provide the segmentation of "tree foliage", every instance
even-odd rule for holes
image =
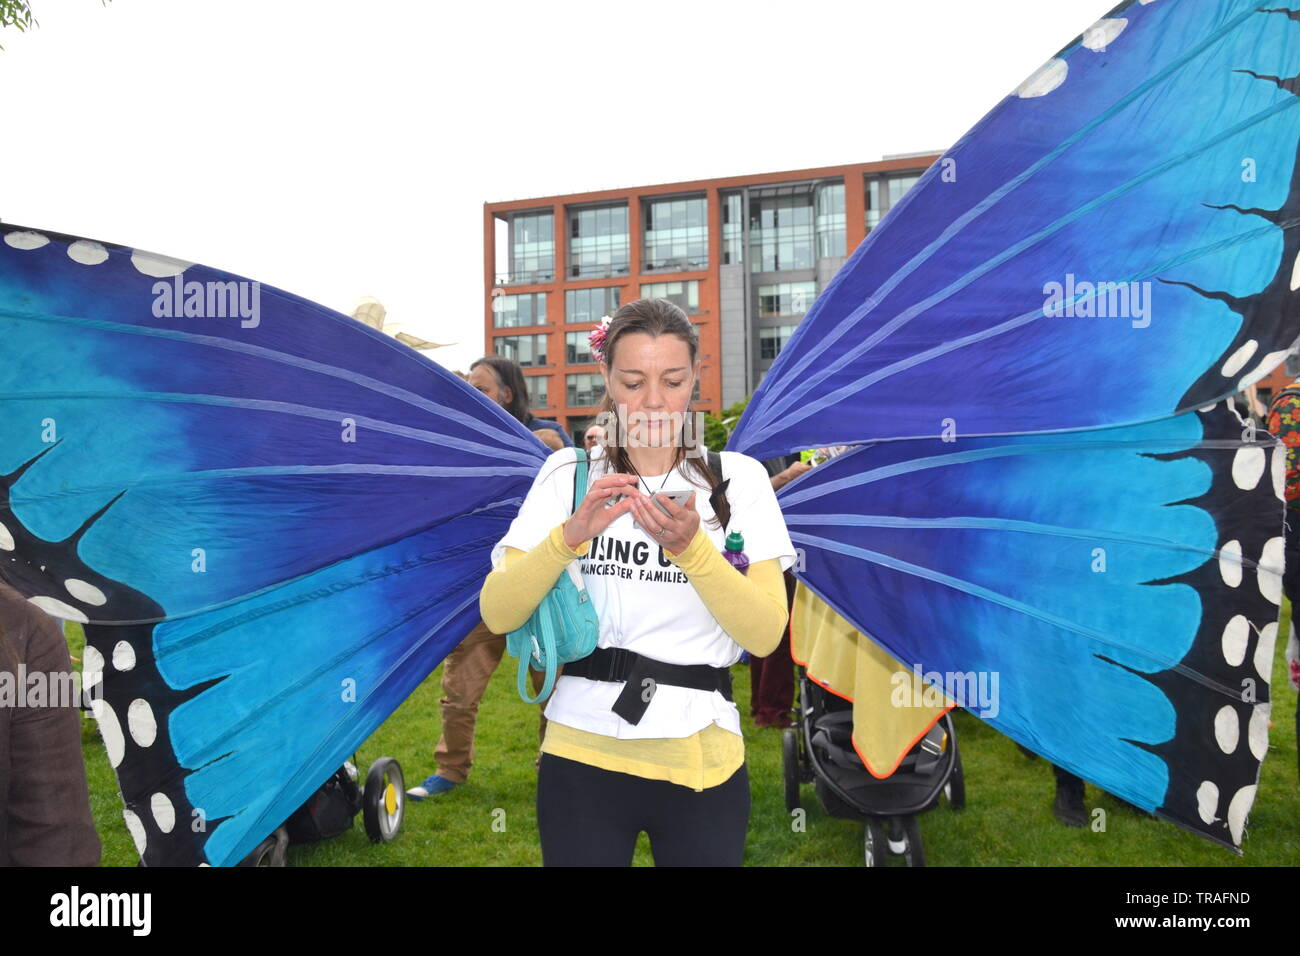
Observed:
[[[40,25],[34,18],[29,0],[0,0],[0,29],[11,26],[21,32],[25,32]],[[109,0],[102,0],[103,5],[107,6]],[[0,44],[0,51],[5,48]]]
[[[28,0],[0,0],[0,28],[12,26],[23,33],[39,24],[34,20]]]
[[[723,411],[717,416],[707,413],[705,417],[704,442],[709,449],[720,452],[725,446],[732,432],[746,408],[750,395]]]

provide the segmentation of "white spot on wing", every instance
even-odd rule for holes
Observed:
[[[1041,67],[1020,85],[1016,91],[1017,95],[1022,98],[1030,98],[1043,96],[1053,91],[1063,83],[1068,73],[1068,65],[1064,59],[1054,58]]]
[[[101,590],[95,586],[79,579],[71,578],[64,582],[65,587],[72,596],[83,603],[95,606],[101,606],[107,603],[107,598]]]
[[[1218,787],[1211,781],[1202,781],[1198,788],[1196,794],[1198,813],[1203,822],[1209,825],[1215,821],[1219,795]]]
[[[124,808],[123,815],[127,828],[134,841],[138,854],[143,858],[147,843],[147,835],[143,823],[132,810]]]
[[[1293,291],[1300,289],[1300,254],[1298,254],[1293,267],[1293,271],[1290,282],[1290,290]]]
[[[83,649],[83,663],[82,676],[83,692],[88,691],[101,680],[104,666],[104,659],[101,653],[94,647],[88,644]]]
[[[86,240],[78,240],[68,247],[67,253],[70,258],[81,264],[91,266],[100,264],[108,259],[109,254],[105,247],[97,242]]]
[[[182,274],[192,263],[140,250],[133,250],[131,256],[132,263],[138,271],[145,275],[158,278],[167,278]]]
[[[1230,754],[1234,752],[1238,745],[1240,733],[1240,721],[1234,708],[1230,705],[1224,705],[1216,714],[1214,724],[1216,741],[1223,753]]]
[[[89,623],[89,618],[81,611],[55,598],[44,596],[38,596],[27,599],[33,604],[50,615],[61,619],[74,621],[82,624]]]
[[[11,247],[22,250],[32,250],[40,248],[48,244],[50,240],[45,236],[34,231],[26,230],[7,233],[4,238],[5,243]]]
[[[1246,617],[1239,614],[1231,618],[1225,627],[1222,636],[1222,652],[1226,662],[1233,667],[1239,666],[1244,661],[1250,630],[1250,626]]]
[[[120,723],[114,710],[106,700],[98,698],[91,702],[90,709],[98,724],[110,764],[114,768],[119,766],[123,758],[125,750],[125,742]]]
[[[1279,623],[1273,621],[1261,628],[1254,658],[1254,665],[1257,672],[1266,684],[1271,682],[1271,677],[1274,652]]]
[[[115,669],[119,671],[130,671],[135,667],[136,659],[133,647],[126,641],[120,641],[114,648],[112,655],[112,662]]]
[[[1285,482],[1287,458],[1287,447],[1280,443],[1272,449],[1270,465],[1273,488],[1276,496],[1281,501],[1285,501]]]
[[[1240,844],[1244,831],[1246,819],[1256,794],[1256,785],[1249,785],[1238,790],[1231,800],[1229,806],[1227,816],[1230,831],[1234,844]]]
[[[129,704],[128,713],[128,726],[131,736],[139,746],[148,748],[156,738],[157,727],[153,712],[148,702],[140,697]]]
[[[1234,540],[1223,545],[1219,552],[1219,569],[1223,580],[1229,587],[1236,587],[1240,585],[1243,572],[1241,562],[1241,546],[1238,541]]]
[[[1123,18],[1106,18],[1098,21],[1086,30],[1083,35],[1082,42],[1083,46],[1095,52],[1104,52],[1107,46],[1123,32],[1128,24],[1128,20]]]
[[[1252,338],[1238,348],[1225,362],[1221,370],[1221,374],[1226,377],[1233,377],[1243,368],[1248,360],[1254,355],[1258,348],[1258,342]]]
[[[1259,447],[1243,447],[1237,451],[1234,457],[1232,469],[1232,477],[1238,488],[1248,491],[1255,488],[1263,474],[1267,461],[1264,450]]]
[[[1269,539],[1263,547],[1257,571],[1259,589],[1262,595],[1273,604],[1280,604],[1282,593],[1282,581],[1281,576],[1284,557],[1284,538],[1280,536]]]
[[[1251,714],[1248,727],[1248,741],[1251,753],[1258,760],[1263,760],[1267,752],[1268,746],[1268,727],[1271,708],[1271,703],[1261,703],[1254,707]]]
[[[175,812],[173,804],[165,794],[158,792],[153,794],[150,801],[152,814],[160,830],[164,833],[170,833],[175,826]]]
[[[15,550],[15,541],[10,532],[4,524],[0,522],[0,550],[11,551]]]

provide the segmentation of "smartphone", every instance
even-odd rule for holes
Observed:
[[[658,499],[665,498],[672,500],[674,504],[680,507],[684,506],[694,492],[688,491],[678,491],[664,492],[660,491],[651,496],[651,500],[655,502],[656,506],[666,515],[669,515],[669,509]]]

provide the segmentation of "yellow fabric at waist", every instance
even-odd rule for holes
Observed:
[[[541,752],[608,770],[675,783],[697,791],[717,786],[727,781],[744,763],[744,740],[714,723],[686,738],[621,739],[593,733],[548,721]]]

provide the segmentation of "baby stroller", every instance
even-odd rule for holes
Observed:
[[[783,761],[786,807],[792,812],[800,807],[800,784],[812,783],[822,807],[832,816],[865,821],[864,860],[866,866],[885,866],[896,856],[907,866],[924,866],[924,851],[916,815],[934,808],[943,794],[954,811],[965,806],[964,776],[952,721],[948,712],[913,746],[894,773],[885,780],[872,776],[852,746],[852,703],[829,693],[807,678],[804,667],[798,667],[796,725],[783,733]]]

